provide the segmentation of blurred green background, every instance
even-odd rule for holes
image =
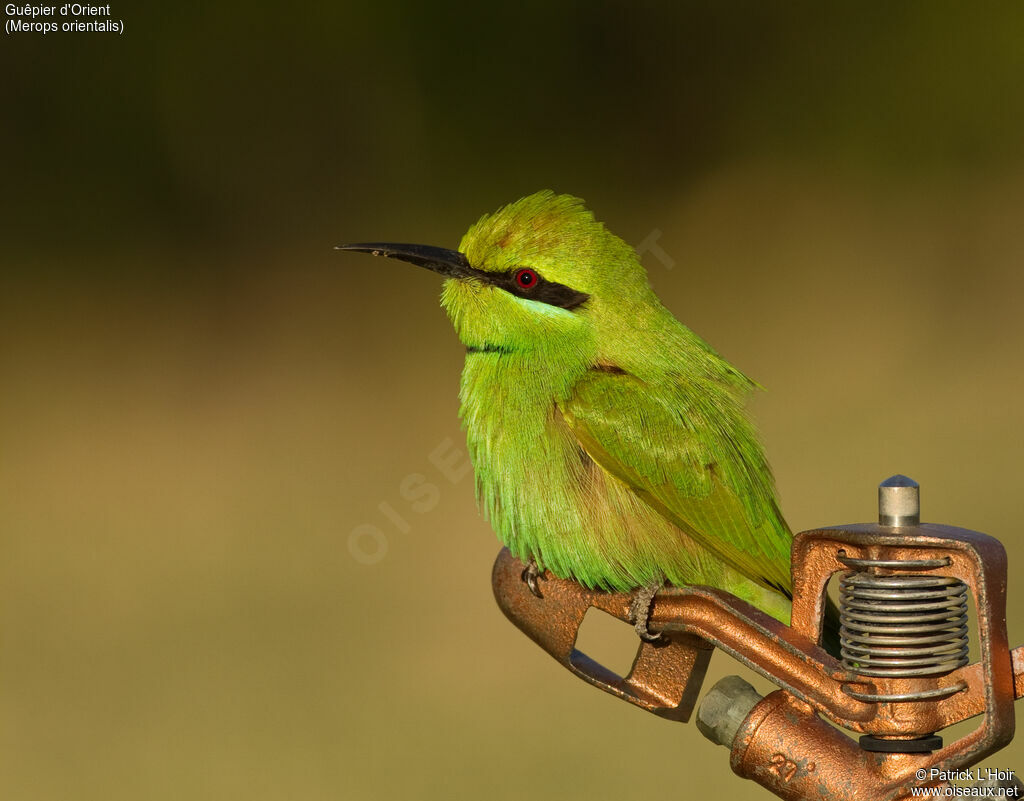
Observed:
[[[699,797],[766,798],[768,793],[732,775],[727,756],[689,725],[667,724],[573,679],[503,619],[492,599],[488,574],[498,543],[475,509],[471,478],[447,479],[430,454],[462,452],[456,396],[462,353],[437,302],[437,277],[411,267],[331,252],[341,240],[392,239],[452,246],[479,215],[543,186],[582,196],[611,229],[635,245],[653,235],[662,251],[642,257],[665,304],[767,390],[752,403],[793,529],[872,519],[877,481],[901,471],[921,481],[925,519],[989,531],[1010,551],[1010,640],[1024,642],[1023,541],[1019,529],[1024,262],[1024,5],[1017,3],[782,4],[745,2],[523,4],[369,3],[315,7],[223,2],[111,7],[125,34],[6,35],[0,49],[3,175],[0,205],[0,796],[21,801],[152,799],[505,799]],[[595,648],[628,650],[630,632],[600,630]],[[427,504],[405,500],[416,474],[437,489]],[[1024,769],[1019,741],[985,764]],[[718,654],[712,678],[736,670]]]

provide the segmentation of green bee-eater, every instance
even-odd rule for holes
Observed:
[[[663,583],[709,585],[732,593],[786,623],[789,617],[791,533],[779,509],[773,477],[743,404],[754,384],[681,323],[658,301],[635,251],[599,223],[577,198],[542,190],[482,218],[464,235],[458,251],[419,245],[367,243],[339,247],[409,261],[446,276],[441,301],[467,351],[459,396],[480,505],[500,538],[519,559],[590,587],[621,591],[655,587]]]

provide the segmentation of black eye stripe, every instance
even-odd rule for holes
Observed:
[[[516,296],[545,303],[570,310],[582,305],[589,297],[588,293],[581,292],[562,284],[545,279],[542,275],[532,268],[518,268],[503,273],[489,274],[488,278],[490,283]],[[534,280],[525,287],[521,281],[528,273]]]
[[[499,273],[482,270],[466,264],[464,275],[492,285],[518,297],[538,301],[569,310],[577,308],[589,299],[589,294],[546,279],[535,269],[527,267],[520,267]],[[534,281],[527,286],[522,286],[516,278],[527,272],[534,277]]]

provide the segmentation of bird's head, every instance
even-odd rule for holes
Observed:
[[[470,348],[507,352],[544,350],[571,344],[575,352],[592,352],[603,335],[636,319],[636,314],[654,298],[634,250],[604,228],[578,198],[542,191],[519,200],[481,218],[464,236],[458,251],[426,246],[386,243],[367,243],[339,246],[344,250],[361,251],[408,261],[447,276],[441,300],[462,342]]]

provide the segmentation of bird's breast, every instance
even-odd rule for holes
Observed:
[[[557,389],[536,372],[501,363],[507,356],[469,355],[463,375],[461,413],[466,431],[468,448],[475,471],[478,503],[500,539],[521,559],[534,558],[560,576],[575,578],[591,586],[614,587],[640,586],[654,574],[654,566],[641,565],[636,556],[661,539],[678,543],[679,532],[624,484],[597,464],[575,436],[560,409]]]

